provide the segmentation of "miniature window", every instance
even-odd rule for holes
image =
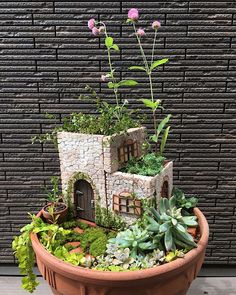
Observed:
[[[168,198],[169,196],[169,187],[168,180],[165,180],[163,183],[161,193],[161,197],[164,198]]]
[[[113,209],[115,212],[126,213],[130,214],[141,215],[141,201],[133,198],[132,196],[131,198],[131,194],[127,193],[123,193],[123,194],[113,196]]]
[[[118,148],[118,159],[120,163],[124,163],[128,162],[131,158],[137,158],[138,156],[138,148],[137,141],[132,141],[134,140],[130,139],[126,141]]]

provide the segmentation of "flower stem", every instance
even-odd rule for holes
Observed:
[[[110,48],[107,48],[108,60],[109,67],[110,71],[110,76],[113,83],[113,85],[117,84],[116,83],[116,79],[114,75],[114,70],[112,66],[111,55],[111,53]],[[115,96],[116,104],[118,108],[119,111],[119,103],[118,92],[118,88],[114,86],[113,91]],[[104,27],[104,31],[106,39],[108,36],[107,31],[105,23],[101,22],[100,22]],[[120,114],[118,110],[119,115],[118,116],[119,118],[117,119],[120,119]]]
[[[147,59],[142,46],[140,39],[137,33],[136,27],[134,22],[133,21],[133,26],[135,34],[136,37],[140,48],[141,54],[143,58],[144,65],[146,69],[147,74],[148,74],[150,70],[148,64]]]
[[[136,37],[140,48],[140,50],[143,60],[146,71],[147,74],[149,79],[150,89],[151,99],[153,103],[154,101],[154,96],[152,78],[152,71],[151,71],[149,66],[147,60],[144,50],[139,37],[137,33],[136,27],[134,22],[133,21],[133,26],[135,34]],[[156,137],[157,135],[157,122],[156,113],[156,109],[154,109],[152,113],[153,119],[154,130]],[[157,31],[155,31],[154,39],[153,43],[151,60],[151,64],[152,64],[154,56],[154,54],[156,39]],[[156,141],[155,143],[155,153],[157,153],[158,149],[158,145]]]
[[[152,52],[151,61],[151,65],[153,63],[154,55],[155,46],[157,33],[157,30],[155,30],[154,40],[153,43]]]

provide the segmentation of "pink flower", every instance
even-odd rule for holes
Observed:
[[[99,28],[99,32],[102,33],[105,31],[105,27],[104,26],[100,26]]]
[[[99,29],[95,27],[93,27],[92,30],[92,32],[94,36],[98,36],[100,33]]]
[[[107,79],[107,75],[101,75],[101,79],[104,83],[105,82],[109,79]]]
[[[95,19],[90,19],[88,22],[88,28],[92,30],[95,26]]]
[[[144,30],[140,28],[137,30],[137,35],[141,37],[145,36],[146,34]]]
[[[128,13],[128,18],[134,21],[138,20],[139,16],[139,13],[137,9],[133,8],[129,10]]]
[[[156,30],[161,27],[161,23],[159,21],[155,21],[152,23],[152,27],[155,31]]]

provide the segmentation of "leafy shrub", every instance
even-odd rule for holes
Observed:
[[[124,227],[124,223],[123,219],[112,211],[106,208],[102,207],[98,204],[96,204],[95,214],[96,218],[96,224],[104,227],[113,229],[118,230],[123,229]]]
[[[165,159],[163,156],[158,156],[158,155],[154,153],[150,153],[143,156],[139,159],[131,159],[121,171],[126,173],[137,174],[145,176],[154,176],[158,174],[162,171],[163,167],[163,163]]]

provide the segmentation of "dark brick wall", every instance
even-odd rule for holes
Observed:
[[[206,262],[210,264],[236,264],[236,238],[235,188],[236,172],[236,117],[235,79],[236,67],[235,55],[236,19],[236,1],[168,1],[160,0],[155,2],[116,2],[44,1],[1,1],[0,6],[0,187],[0,263],[14,262],[10,248],[12,235],[17,233],[19,227],[27,222],[26,213],[38,210],[43,202],[43,196],[39,188],[54,174],[59,175],[58,157],[52,145],[31,144],[31,137],[51,129],[65,115],[73,111],[88,111],[92,109],[91,105],[78,102],[76,98],[87,82],[109,97],[110,93],[99,81],[100,74],[106,69],[106,57],[103,47],[87,28],[87,19],[94,17],[109,22],[109,30],[113,32],[122,50],[115,58],[115,63],[121,68],[121,75],[130,77],[134,74],[126,72],[127,65],[135,64],[137,50],[135,39],[126,38],[131,32],[129,26],[124,25],[122,30],[117,24],[125,20],[128,9],[132,7],[140,8],[141,15],[140,26],[146,26],[152,19],[160,19],[162,24],[157,41],[157,57],[169,57],[170,62],[157,73],[155,80],[155,90],[159,98],[164,99],[166,108],[173,114],[171,135],[167,148],[169,158],[175,159],[175,184],[192,194],[197,194],[200,198],[200,206],[209,220],[211,232]],[[140,106],[134,98],[138,91],[125,90],[122,97],[130,98],[130,106]],[[54,113],[58,118],[52,123],[43,116],[47,112]],[[136,74],[141,86],[141,93],[147,93],[144,83],[147,80]],[[125,59],[122,69],[119,61],[120,56]],[[145,45],[145,49],[150,53],[150,45]]]

